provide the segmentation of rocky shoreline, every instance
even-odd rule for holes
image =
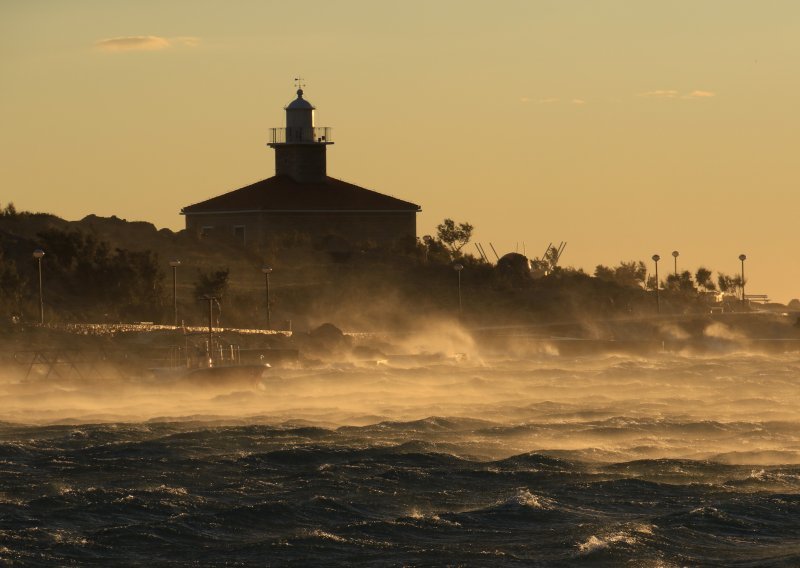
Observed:
[[[592,320],[535,325],[468,328],[455,321],[421,322],[418,329],[377,333],[346,332],[331,324],[324,324],[309,331],[295,332],[248,329],[214,328],[214,335],[227,345],[234,345],[244,353],[259,355],[261,360],[304,363],[325,360],[381,359],[393,356],[428,355],[450,356],[456,353],[471,352],[477,355],[501,354],[506,351],[522,354],[548,353],[566,355],[614,352],[646,354],[663,351],[712,352],[753,350],[763,352],[800,351],[800,329],[795,314],[778,314],[765,312],[745,314]],[[208,327],[180,327],[138,323],[134,324],[79,324],[15,326],[0,332],[2,360],[6,365],[13,363],[14,353],[61,350],[70,351],[119,351],[153,357],[159,352],[184,345],[191,339],[207,337]],[[449,338],[443,345],[425,340],[426,335]]]

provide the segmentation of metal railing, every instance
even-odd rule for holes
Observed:
[[[298,127],[288,127],[284,128],[274,128],[270,129],[270,144],[297,143],[332,143],[332,128],[328,127],[312,127],[308,128]]]

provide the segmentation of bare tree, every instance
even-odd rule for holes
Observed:
[[[474,227],[468,223],[461,223],[457,225],[452,219],[447,218],[442,223],[437,226],[437,238],[448,247],[453,254],[457,254],[470,240]]]

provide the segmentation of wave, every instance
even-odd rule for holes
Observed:
[[[452,525],[462,527],[466,530],[478,529],[483,530],[489,527],[496,529],[507,529],[513,526],[519,527],[523,524],[544,522],[549,523],[564,523],[575,522],[579,517],[575,512],[560,506],[556,500],[539,492],[534,492],[526,487],[519,487],[493,501],[477,507],[438,515],[445,518]]]
[[[571,462],[555,457],[535,452],[520,454],[504,459],[495,461],[490,465],[500,468],[510,470],[543,471],[554,472],[572,472],[583,468],[575,463]]]
[[[431,416],[419,420],[403,421],[385,421],[365,426],[343,426],[337,430],[343,433],[351,433],[369,434],[375,432],[417,433],[452,432],[462,432],[466,430],[472,430],[492,424],[490,421],[472,418],[457,417]]]
[[[743,465],[759,464],[762,465],[779,465],[800,464],[800,450],[752,450],[750,451],[737,451],[718,454],[713,455],[710,459],[717,462],[726,464]]]
[[[577,543],[576,556],[595,556],[608,553],[609,551],[618,552],[635,552],[641,545],[643,540],[651,540],[654,533],[655,526],[642,523],[632,523],[623,527],[619,527],[614,530],[609,530],[599,535],[590,535],[588,539]]]

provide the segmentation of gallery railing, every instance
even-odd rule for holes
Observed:
[[[274,128],[270,129],[270,144],[299,143],[332,143],[332,128],[328,127],[314,127],[310,128],[296,127],[287,127],[285,128]]]

